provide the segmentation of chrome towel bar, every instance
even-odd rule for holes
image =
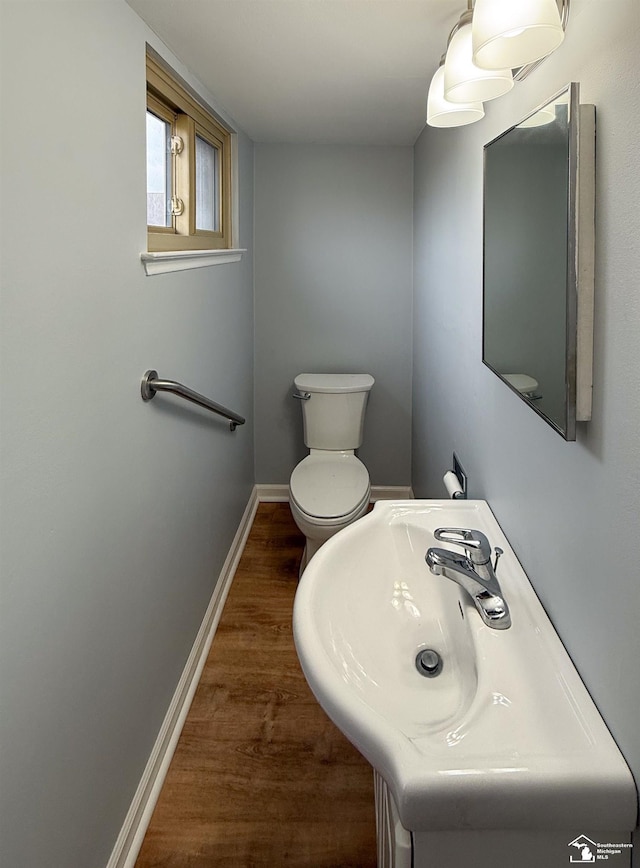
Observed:
[[[234,431],[237,426],[245,423],[245,418],[202,395],[175,381],[158,379],[157,371],[148,369],[143,378],[141,384],[141,393],[143,401],[149,401],[154,397],[157,391],[163,391],[170,392],[226,418],[230,421],[230,430]]]

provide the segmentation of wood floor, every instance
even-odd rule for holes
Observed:
[[[135,868],[242,868],[246,866],[329,868],[375,868],[376,856],[372,769],[324,714],[305,682],[294,649],[290,620],[304,540],[290,516],[288,504],[260,504],[193,702]]]

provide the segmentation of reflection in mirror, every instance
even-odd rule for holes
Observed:
[[[567,439],[575,439],[575,420],[590,418],[592,301],[593,281],[593,128],[593,106],[580,107],[576,83],[485,147],[483,361]],[[578,119],[582,109],[591,110],[585,117],[582,134],[588,144],[580,143]],[[581,199],[582,220],[578,221],[577,202],[578,182],[585,192]],[[580,181],[578,175],[579,143],[583,150]],[[583,236],[578,247],[578,228]],[[580,253],[582,266],[575,260]],[[578,288],[578,273],[583,279]]]

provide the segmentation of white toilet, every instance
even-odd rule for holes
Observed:
[[[538,381],[534,378],[528,375],[519,373],[513,374],[506,373],[501,376],[519,392],[526,397],[531,398],[535,398],[539,387]]]
[[[311,558],[325,541],[340,530],[363,515],[367,510],[370,494],[370,481],[367,469],[354,453],[362,442],[365,411],[369,393],[375,381],[370,374],[299,374],[294,381],[303,409],[304,441],[310,452],[293,470],[289,485],[290,508],[296,524],[306,537],[306,545],[300,569],[300,575]]]

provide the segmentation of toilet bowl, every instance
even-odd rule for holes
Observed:
[[[302,374],[295,378],[296,391],[295,396],[302,399],[305,443],[311,452],[292,470],[289,486],[290,507],[295,522],[307,539],[299,574],[324,542],[340,530],[366,513],[370,496],[370,480],[366,467],[355,454],[355,449],[361,445],[365,410],[369,392],[375,381],[369,374]]]
[[[291,511],[297,525],[306,537],[306,546],[302,569],[323,543],[339,530],[362,516],[367,511],[370,495],[370,485],[369,476],[365,466],[352,452],[325,452],[314,449],[293,471],[289,486]]]

